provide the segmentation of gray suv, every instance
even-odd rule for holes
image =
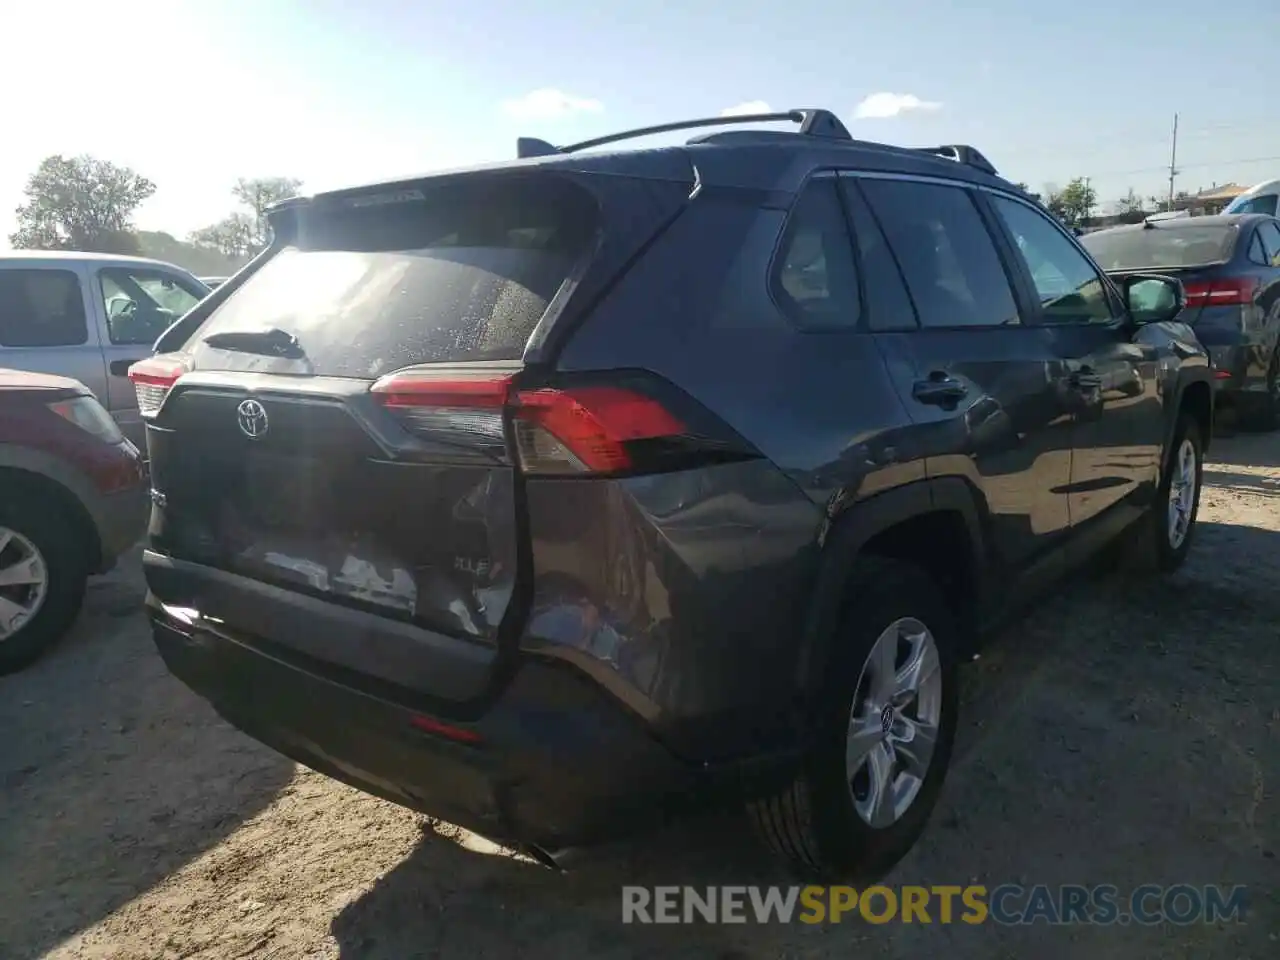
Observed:
[[[1176,316],[1184,300],[1178,280],[1135,273],[1114,284],[1064,229],[970,147],[910,149],[858,141],[826,110],[740,118],[800,123],[798,132],[723,130],[660,149],[588,151],[616,139],[730,121],[690,121],[565,147],[524,139],[517,162],[318,194],[273,210],[274,245],[160,338],[156,355],[132,368],[153,464],[153,507],[145,565],[154,638],[170,669],[242,730],[316,770],[553,861],[563,849],[608,839],[701,805],[746,801],[767,843],[805,872],[842,878],[883,873],[915,843],[940,793],[957,724],[956,667],[1012,611],[1115,544],[1156,569],[1177,568],[1190,549],[1213,404],[1206,353]]]
[[[187,272],[171,264],[143,258],[67,251],[19,251],[0,254],[0,367],[69,377],[84,384],[100,400],[130,440],[140,447],[146,442],[127,371],[132,363],[150,354],[152,345],[163,331],[207,294],[209,288]]]

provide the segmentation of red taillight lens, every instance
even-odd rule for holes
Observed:
[[[568,468],[578,472],[615,472],[631,468],[635,462],[628,446],[631,442],[679,436],[687,432],[685,426],[655,400],[626,389],[600,386],[566,390],[544,389],[520,392],[514,399],[517,422],[517,443],[523,467],[529,472],[558,472]]]
[[[1211,281],[1189,282],[1184,284],[1187,305],[1199,307],[1227,305],[1245,305],[1253,302],[1259,287],[1259,281],[1255,277],[1217,278]]]
[[[152,416],[159,410],[169,391],[179,378],[190,370],[184,361],[170,357],[157,356],[144,359],[129,367],[128,376],[135,388],[139,412],[144,416]]]
[[[520,465],[526,472],[546,474],[613,473],[637,467],[632,445],[636,442],[680,437],[688,432],[686,426],[659,402],[633,390],[611,386],[592,386],[515,390],[511,377],[481,373],[461,375],[455,371],[423,369],[388,375],[371,387],[375,400],[398,415],[405,426],[419,436],[437,442],[489,447],[490,455],[505,455],[505,415],[510,411]]]

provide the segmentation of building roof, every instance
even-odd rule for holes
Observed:
[[[1191,199],[1206,201],[1221,200],[1231,200],[1245,192],[1249,188],[1233,183],[1218,185],[1192,195]]]

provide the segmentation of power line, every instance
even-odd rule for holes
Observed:
[[[1280,155],[1258,157],[1223,159],[1200,162],[1187,164],[1183,164],[1177,168],[1177,172],[1181,172],[1187,169],[1199,169],[1209,167],[1239,165],[1268,162],[1280,162]],[[1169,165],[1162,165],[1125,170],[1116,170],[1090,173],[1094,177],[1116,177],[1158,172],[1168,173]]]
[[[1011,157],[1035,156],[1057,153],[1066,148],[1079,148],[1082,141],[1078,139],[1055,142],[1040,142],[1028,149],[1020,149],[1004,152],[1000,155],[1007,159]],[[1223,130],[1234,129],[1257,129],[1257,123],[1237,123],[1233,122],[1198,128],[1188,128],[1180,125],[1178,136],[1180,141],[1192,139],[1202,139],[1211,135],[1218,136]],[[1133,130],[1127,129],[1122,132],[1127,147],[1137,153],[1146,148],[1165,147],[1169,144],[1168,133],[1158,135],[1153,131],[1141,141],[1134,140]],[[1121,131],[1115,131],[1116,135],[1121,135]]]

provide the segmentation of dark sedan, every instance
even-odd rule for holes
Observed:
[[[1128,273],[1159,273],[1177,276],[1185,286],[1186,306],[1183,316],[1213,357],[1215,381],[1222,405],[1235,407],[1244,424],[1271,431],[1280,424],[1280,219],[1258,213],[1157,220],[1098,231],[1081,237],[1081,242],[1108,273],[1118,280]]]

